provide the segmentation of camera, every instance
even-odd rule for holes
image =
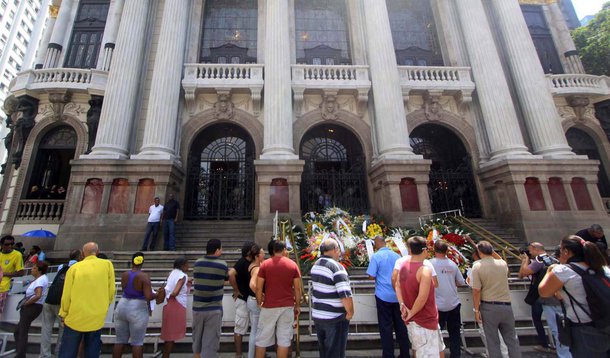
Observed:
[[[541,255],[540,255],[535,258],[537,262],[543,263],[545,266],[546,267],[559,263],[559,261],[555,258],[547,254],[543,254]]]
[[[525,254],[530,258],[531,258],[531,254],[530,254],[528,246],[526,246],[519,249],[519,251],[520,254]]]

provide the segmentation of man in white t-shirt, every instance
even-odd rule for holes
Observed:
[[[446,325],[449,336],[451,358],[459,358],[461,353],[461,320],[460,311],[461,305],[458,293],[457,286],[466,286],[465,281],[457,265],[451,260],[447,258],[447,254],[449,247],[446,241],[442,240],[437,240],[434,245],[435,251],[435,258],[430,260],[438,275],[439,286],[435,291],[435,295],[437,307],[439,314],[439,324],[442,329]]]
[[[398,279],[398,275],[401,267],[411,256],[407,254],[396,261],[393,271],[391,281],[394,288],[396,287],[396,280]],[[423,265],[431,269],[432,275],[433,283],[436,289],[438,286],[438,281],[437,274],[433,266],[429,260],[425,258]]]
[[[141,251],[154,251],[157,237],[160,225],[163,218],[163,205],[160,204],[160,198],[155,196],[154,200],[154,204],[150,206],[149,211],[149,215],[146,230],[144,241],[142,246]],[[152,233],[152,239],[150,238]]]

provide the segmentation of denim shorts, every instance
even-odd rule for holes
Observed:
[[[114,317],[116,336],[115,344],[129,344],[132,346],[143,346],[147,327],[149,319],[149,308],[146,300],[121,298],[115,310]]]

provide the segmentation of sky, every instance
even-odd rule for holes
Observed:
[[[579,20],[588,15],[593,15],[597,13],[601,8],[604,3],[609,0],[572,0],[574,6],[577,13]]]

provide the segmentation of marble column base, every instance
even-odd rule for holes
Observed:
[[[417,224],[419,216],[431,213],[431,207],[428,192],[428,186],[431,161],[423,159],[401,160],[378,159],[373,163],[369,173],[369,177],[372,184],[373,192],[371,207],[376,209],[378,214],[382,215],[388,224],[392,226],[413,226]],[[413,179],[417,189],[417,199],[419,203],[419,211],[403,211],[402,199],[400,189],[400,185],[403,178],[408,178]]]
[[[275,216],[275,211],[272,211],[271,196],[271,185],[273,180],[278,178],[285,179],[288,185],[288,212],[284,212],[278,213],[279,217],[289,217],[293,220],[293,224],[300,224],[301,216],[300,191],[301,177],[305,163],[303,160],[268,160],[262,159],[254,161],[257,179],[256,202],[257,221],[256,225],[255,238],[256,242],[266,247],[273,233],[273,220]]]
[[[597,187],[599,161],[583,159],[550,160],[542,159],[540,160],[505,160],[480,168],[478,173],[483,189],[483,197],[481,201],[484,213],[492,213],[499,224],[513,229],[515,234],[527,241],[538,241],[549,247],[557,246],[561,238],[596,223],[610,228],[610,217],[607,213]],[[583,210],[582,203],[583,195],[573,191],[571,184],[574,178],[583,178],[591,206]],[[565,208],[558,207],[557,191],[553,194],[549,184],[549,178],[560,178],[565,196],[563,201]],[[540,187],[538,196],[527,193],[525,185],[527,178],[537,178]],[[537,202],[533,207],[530,202]]]

